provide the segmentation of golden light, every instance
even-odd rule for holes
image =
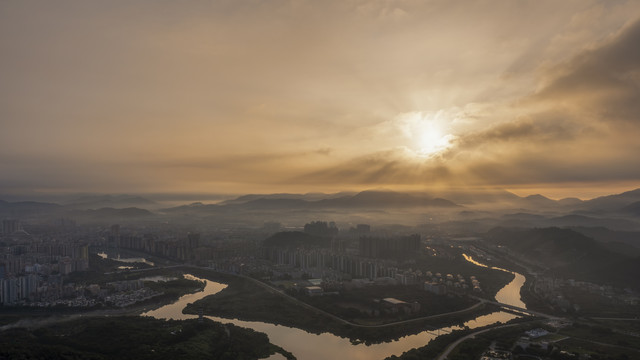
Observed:
[[[453,139],[453,135],[445,133],[444,129],[436,123],[431,122],[425,125],[419,136],[419,154],[423,156],[433,156],[445,150],[451,146],[451,142]]]
[[[449,126],[442,112],[428,113],[416,112],[402,114],[398,118],[398,122],[404,134],[411,142],[410,147],[414,149],[416,155],[423,157],[432,157],[451,147],[455,137],[447,131]]]

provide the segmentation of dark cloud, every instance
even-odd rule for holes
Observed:
[[[571,154],[566,155],[561,153],[554,154],[538,152],[534,154],[530,153],[522,153],[515,156],[507,156],[503,159],[494,158],[489,160],[475,162],[466,168],[467,175],[481,184],[491,184],[505,186],[515,185],[579,183],[592,183],[614,181],[632,181],[640,178],[640,159],[632,155],[628,155],[615,159],[605,159],[599,158],[591,161],[587,158],[577,158]]]
[[[471,133],[460,136],[456,141],[455,146],[449,153],[454,153],[462,150],[475,149],[486,144],[494,144],[504,142],[533,143],[534,142],[538,144],[547,142],[568,141],[573,139],[582,126],[569,122],[560,114],[536,114],[535,116],[524,119],[500,124],[493,126],[486,130]]]
[[[637,20],[606,42],[592,49],[585,50],[574,57],[569,61],[546,72],[546,85],[531,98],[535,101],[558,103],[563,101],[589,111],[596,115],[602,120],[619,120],[640,123],[640,20]]]
[[[453,180],[449,168],[442,163],[435,163],[419,158],[410,158],[403,149],[398,149],[369,155],[346,161],[337,165],[331,166],[290,179],[294,183],[317,184],[330,184],[341,183],[351,187],[355,185],[378,186],[401,186],[425,184],[436,185],[442,184]]]

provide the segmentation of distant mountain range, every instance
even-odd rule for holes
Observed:
[[[387,191],[365,191],[354,194],[349,193],[301,195],[289,194],[255,195],[242,196],[236,199],[226,201],[218,205],[203,205],[195,204],[161,210],[167,212],[186,211],[191,212],[200,210],[210,212],[222,209],[235,210],[260,210],[305,209],[309,210],[320,209],[360,209],[379,210],[401,208],[433,207],[444,208],[456,208],[461,206],[449,200],[429,197],[423,194],[415,194]]]
[[[106,208],[102,208],[95,210],[91,209],[87,210],[74,210],[69,213],[70,216],[85,218],[96,220],[104,218],[122,218],[124,219],[141,218],[154,216],[154,214],[146,209],[142,209],[133,207],[117,209],[108,207]]]
[[[151,200],[139,196],[123,195],[89,195],[73,199],[68,202],[63,204],[68,208],[81,209],[119,208],[124,208],[137,207],[142,208],[153,207],[157,205],[157,203]]]
[[[187,205],[164,208],[155,201],[135,195],[86,195],[68,199],[61,203],[26,201],[9,202],[0,200],[0,218],[59,217],[66,216],[109,221],[113,218],[135,219],[143,217],[150,219],[154,217],[180,216],[186,219],[213,216],[229,218],[250,213],[255,221],[260,222],[260,216],[287,216],[306,213],[311,217],[317,213],[337,211],[343,214],[378,213],[380,217],[387,213],[442,213],[447,215],[449,226],[477,230],[494,226],[519,227],[601,227],[622,231],[640,231],[640,189],[584,201],[574,198],[553,200],[539,194],[522,197],[507,191],[489,189],[485,190],[451,190],[435,192],[402,192],[383,190],[372,190],[357,192],[290,194],[249,194],[215,204],[194,203]]]
[[[0,200],[0,216],[4,218],[18,218],[29,217],[35,215],[47,214],[49,213],[58,211],[63,208],[61,205],[52,203],[46,203],[30,201],[16,202],[9,202]]]
[[[355,192],[341,192],[332,194],[318,193],[294,194],[289,193],[267,194],[250,194],[241,196],[237,198],[221,202],[220,205],[228,205],[241,204],[260,199],[288,199],[297,200],[314,201],[338,198],[358,194]]]

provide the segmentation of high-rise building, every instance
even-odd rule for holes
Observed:
[[[0,280],[0,302],[4,305],[12,305],[16,303],[18,299],[18,284],[17,279],[13,278],[9,278],[11,279],[6,279]]]
[[[420,247],[420,236],[416,234],[413,235],[394,238],[361,237],[359,241],[359,253],[361,257],[376,258],[404,258],[414,256],[418,254]]]
[[[19,220],[15,219],[5,219],[3,220],[2,221],[2,234],[5,235],[10,235],[22,229],[21,225]]]

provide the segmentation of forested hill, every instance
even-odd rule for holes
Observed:
[[[610,284],[622,287],[640,288],[640,282],[636,279],[640,271],[640,257],[611,252],[605,246],[591,238],[572,230],[552,227],[552,228],[521,229],[495,228],[489,231],[485,237],[489,242],[508,247],[512,251],[533,258],[549,267],[549,274],[565,278],[570,278],[602,284]]]

